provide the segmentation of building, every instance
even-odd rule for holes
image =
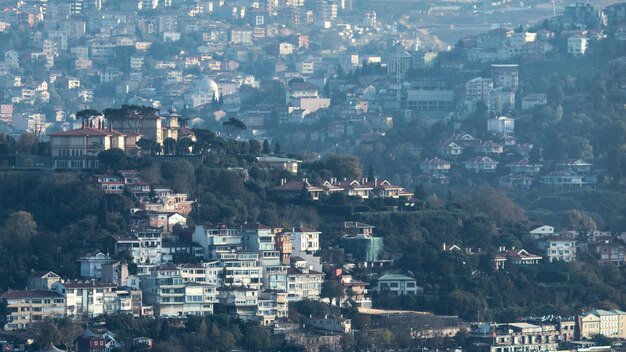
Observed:
[[[567,43],[567,47],[568,53],[575,57],[579,57],[584,56],[587,50],[588,46],[588,39],[581,35],[575,35],[568,38]]]
[[[140,284],[142,289],[145,303],[154,305],[154,311],[156,315],[163,316],[200,315],[207,315],[213,313],[213,306],[217,301],[217,292],[215,286],[206,283],[194,282],[184,277],[182,268],[172,264],[168,264],[155,268],[151,275],[143,277]]]
[[[494,84],[493,79],[489,78],[476,77],[468,81],[465,86],[465,97],[464,104],[466,108],[469,112],[474,112],[478,103],[483,102],[486,106],[491,99],[491,93],[494,88]]]
[[[239,230],[240,229],[230,228],[224,225],[222,225],[215,227],[211,227],[197,226],[192,235],[193,242],[197,243],[205,250],[204,255],[205,259],[220,259],[222,254],[224,254],[243,250],[243,236]]]
[[[84,281],[76,281],[56,282],[51,289],[65,298],[67,313],[68,316],[81,316],[96,317],[105,314],[113,314],[119,311],[117,303],[117,296],[114,290],[116,286],[113,284],[98,282],[91,280]]]
[[[472,338],[476,343],[485,345],[485,351],[494,352],[535,351],[557,351],[560,340],[560,332],[557,325],[551,324],[533,324],[525,322],[516,322],[505,324],[492,324],[480,323],[472,329]]]
[[[41,321],[45,318],[49,318],[54,319],[66,317],[66,299],[60,294],[54,291],[42,290],[10,290],[0,294],[0,302],[6,305],[6,310],[7,314],[4,318],[5,323],[3,329],[6,331],[20,330],[30,328],[32,325]]]
[[[61,280],[61,277],[55,273],[51,271],[37,271],[29,275],[28,279],[27,288],[30,290],[50,290],[53,284]]]
[[[321,232],[307,227],[299,226],[291,231],[291,241],[294,255],[300,255],[301,252],[309,253],[313,253],[319,251],[320,249],[319,239]]]
[[[259,164],[265,166],[275,169],[284,170],[288,171],[293,174],[298,174],[298,166],[302,161],[294,159],[278,157],[268,156],[263,156],[261,157],[257,157]]]
[[[511,118],[503,116],[487,120],[487,131],[499,134],[514,134],[515,128],[515,120]]]
[[[509,89],[513,91],[516,91],[519,85],[519,64],[492,64],[491,67],[492,77],[494,84],[494,88],[503,87]]]
[[[463,163],[466,170],[474,172],[492,172],[496,169],[499,162],[495,161],[487,156],[478,156],[464,162]]]
[[[546,240],[546,245],[547,243],[546,253],[549,261],[551,262],[558,261],[571,262],[576,259],[576,240],[564,238],[553,237]]]
[[[324,274],[310,269],[304,264],[303,266],[296,264],[289,268],[286,277],[287,283],[288,300],[293,301],[297,301],[306,299],[313,300],[318,300],[321,293],[322,284],[324,280]],[[294,257],[292,257],[292,262],[294,261]]]
[[[78,259],[78,261],[80,264],[80,271],[81,277],[88,278],[102,278],[102,266],[109,263],[113,261],[110,256],[99,251],[94,252],[88,253]]]
[[[593,253],[597,256],[598,261],[601,265],[612,264],[620,267],[624,265],[625,261],[625,255],[626,249],[624,245],[613,243],[601,243],[593,247]]]
[[[129,134],[120,132],[111,128],[106,128],[102,120],[94,127],[85,125],[79,129],[50,134],[50,151],[54,161],[54,167],[58,169],[94,169],[99,168],[99,161],[97,157],[100,152],[114,148],[128,151],[135,147],[135,144],[139,137],[135,134]]]
[[[615,338],[622,339],[626,338],[626,312],[618,310],[605,310],[597,309],[581,314],[578,318],[579,337],[585,339],[590,339],[597,335],[602,335],[611,338]]]
[[[387,292],[391,295],[398,295],[419,294],[423,293],[423,289],[416,285],[416,279],[400,274],[386,274],[378,279],[377,286],[377,291],[382,293],[383,292]]]
[[[255,320],[258,318],[257,314],[259,307],[259,295],[257,289],[241,286],[224,286],[217,289],[218,295],[218,303],[216,306],[216,313],[221,313],[226,314],[233,318],[245,320]]]
[[[419,167],[421,171],[425,172],[429,172],[446,173],[452,168],[452,164],[448,161],[434,157],[436,158],[426,159],[420,163]],[[450,153],[459,153],[453,155],[460,155],[461,150],[460,146],[459,149],[450,150],[446,149]]]

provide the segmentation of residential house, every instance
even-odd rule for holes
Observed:
[[[518,161],[510,163],[506,165],[511,171],[514,174],[534,175],[538,174],[543,166],[542,164],[531,163],[528,159],[523,159]]]
[[[421,171],[426,172],[447,173],[451,168],[452,164],[445,160],[434,157],[436,158],[427,159],[420,163],[419,167]]]
[[[413,193],[406,191],[403,187],[396,185],[391,184],[388,180],[386,180],[375,178],[372,182],[365,179],[363,185],[369,187],[373,188],[371,195],[377,198],[391,198],[395,199],[404,198],[409,198],[413,196]]]
[[[478,156],[464,162],[463,163],[466,170],[474,172],[493,172],[497,168],[498,162],[494,160],[487,156]]]
[[[286,170],[293,174],[298,174],[298,165],[303,162],[295,159],[269,156],[263,156],[261,157],[257,157],[257,161],[258,161],[260,165],[267,166],[274,169]]]
[[[438,150],[441,155],[449,157],[453,157],[461,155],[463,151],[463,148],[459,145],[454,142],[445,142],[439,146]]]
[[[53,284],[59,281],[61,281],[61,277],[55,273],[51,271],[36,271],[32,273],[28,276],[27,286],[28,290],[50,290]]]
[[[530,231],[529,233],[532,238],[535,239],[539,239],[552,237],[555,233],[555,228],[552,226],[547,225],[543,225]]]
[[[377,291],[382,293],[387,292],[391,295],[397,296],[398,295],[419,294],[423,293],[423,288],[416,285],[416,280],[408,276],[400,274],[386,274],[378,279],[377,284]]]
[[[268,189],[269,193],[277,197],[293,199],[291,198],[305,197],[305,196],[312,200],[319,200],[322,193],[325,190],[309,183],[307,179],[303,179],[302,181],[293,181],[287,182],[286,179],[281,179],[281,185],[273,187]]]

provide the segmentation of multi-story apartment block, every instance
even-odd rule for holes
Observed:
[[[162,262],[162,234],[160,230],[156,229],[145,229],[141,230],[133,230],[127,235],[119,235],[113,236],[115,243],[115,253],[128,252],[132,257],[134,262],[138,268],[138,275],[148,275],[151,269]]]
[[[6,305],[6,310],[5,323],[3,327],[5,331],[19,330],[28,328],[46,318],[52,318],[52,319],[65,317],[66,313],[66,298],[56,292],[44,290],[10,290],[0,294],[0,302]]]
[[[216,312],[224,313],[234,318],[245,320],[256,320],[259,307],[258,302],[259,295],[257,289],[250,288],[242,286],[225,286],[217,289],[219,303],[216,307]]]
[[[516,91],[519,85],[519,64],[492,64],[491,67],[492,74],[492,78],[494,83],[494,87],[503,87],[511,90]]]
[[[260,264],[258,252],[239,252],[237,253],[222,254],[220,258],[224,269],[223,274],[223,284],[226,286],[240,286],[247,287],[258,290],[262,287],[263,268]]]
[[[294,229],[291,233],[291,241],[293,245],[293,255],[300,255],[301,252],[311,253],[319,251],[320,249],[319,241],[321,232],[314,229],[309,228],[300,226]]]
[[[263,325],[268,326],[273,325],[277,320],[288,317],[288,298],[287,300],[288,292],[281,290],[264,290],[259,294],[258,301],[258,315],[260,318]]]
[[[309,299],[316,300],[320,298],[321,288],[324,278],[324,274],[320,272],[312,270],[308,267],[306,261],[297,261],[292,259],[292,267],[289,268],[286,275],[287,281],[287,285],[288,299],[291,301],[297,301],[305,299]]]
[[[220,226],[212,228],[206,228],[202,226],[197,226],[192,236],[193,241],[201,245],[205,251],[205,259],[220,259],[221,254],[230,253],[243,250],[243,237],[239,230],[234,228],[229,228],[225,226]]]
[[[551,238],[546,241],[547,246],[546,250],[547,256],[550,262],[558,261],[571,262],[576,259],[576,240],[564,238],[558,238],[554,237],[556,238]]]
[[[84,315],[90,317],[95,317],[105,314],[115,313],[118,311],[117,296],[114,290],[115,285],[106,283],[97,282],[93,281],[77,281],[57,282],[52,286],[52,290],[64,297],[67,305],[67,316],[77,316]]]
[[[154,305],[154,314],[162,316],[199,315],[213,314],[213,304],[217,302],[216,297],[216,286],[198,282],[192,282],[183,276],[183,269],[173,264],[167,264],[156,268],[151,275],[143,277],[140,284],[144,295],[144,302],[150,304]]]

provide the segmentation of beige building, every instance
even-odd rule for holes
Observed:
[[[104,122],[98,122],[94,125],[86,126],[78,129],[50,134],[50,151],[54,161],[54,167],[58,169],[91,169],[100,167],[97,157],[100,152],[114,148],[118,148],[125,151],[135,148],[135,144],[139,137],[137,134],[127,133],[123,133],[111,128],[106,128]]]
[[[18,290],[10,290],[0,294],[0,302],[5,303],[7,315],[5,317],[5,323],[3,327],[5,331],[9,331],[21,329],[25,329],[36,323],[41,321],[45,318],[63,318],[66,314],[66,302],[63,296],[53,291],[35,290],[28,290],[24,291]]]
[[[580,338],[589,339],[596,335],[603,335],[610,338],[626,338],[626,312],[618,310],[603,310],[597,309],[584,313],[578,317],[579,330]]]

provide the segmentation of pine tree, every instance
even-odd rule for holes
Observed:
[[[272,152],[271,151],[270,145],[267,139],[265,139],[263,143],[262,150],[262,154],[268,155]]]

